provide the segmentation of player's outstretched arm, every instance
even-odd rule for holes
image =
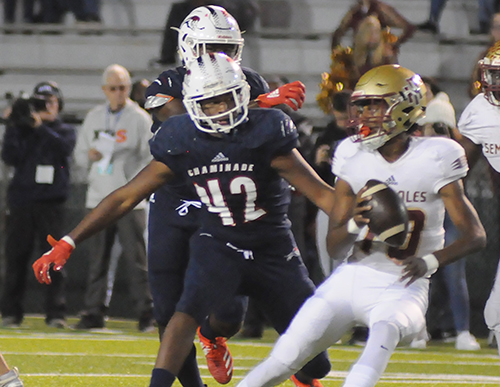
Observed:
[[[281,177],[287,180],[291,185],[302,193],[318,207],[326,213],[330,213],[333,203],[334,189],[322,180],[319,176],[313,169],[304,159],[297,149],[293,149],[290,153],[275,157],[271,162],[271,166],[278,171]]]
[[[305,85],[299,81],[285,84],[269,93],[259,95],[255,100],[250,102],[249,107],[255,107],[270,108],[281,104],[285,104],[296,111],[301,108],[305,100]]]
[[[371,199],[371,196],[363,198],[360,197],[367,188],[363,188],[356,196],[350,185],[345,181],[339,178],[335,185],[335,189],[334,206],[329,214],[329,230],[327,236],[327,249],[330,256],[334,259],[344,259],[347,255],[361,229],[365,225],[370,221],[362,216],[361,212],[369,210],[371,206],[364,206],[363,203]]]
[[[448,184],[442,188],[439,192],[449,216],[459,232],[459,238],[450,245],[423,258],[411,257],[403,262],[404,270],[404,274],[401,280],[409,279],[407,286],[413,282],[418,278],[433,274],[439,266],[444,266],[468,255],[481,250],[486,246],[486,233],[476,211],[468,199],[465,195],[462,180],[459,180]]]
[[[173,177],[173,172],[163,163],[153,160],[127,184],[114,191],[106,197],[67,235],[57,242],[50,236],[49,241],[53,247],[50,251],[45,254],[33,264],[33,268],[36,278],[42,283],[50,284],[51,280],[48,272],[51,266],[54,266],[54,270],[61,270],[73,250],[77,244],[107,227],[132,210],[135,206],[148,197],[160,187],[167,182]]]

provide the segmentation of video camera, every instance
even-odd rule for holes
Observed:
[[[62,110],[63,104],[62,94],[56,83],[52,81],[45,81],[36,85],[31,96],[30,96],[25,93],[21,93],[19,97],[13,101],[11,109],[12,110],[7,122],[14,126],[25,128],[33,128],[35,123],[33,116],[33,112],[47,111],[47,99],[51,96],[56,96],[59,104],[59,111]]]
[[[41,99],[30,97],[25,94],[21,94],[18,98],[14,100],[11,109],[11,113],[8,118],[8,123],[14,126],[22,128],[33,128],[35,123],[32,113],[47,110],[46,105],[46,101]]]

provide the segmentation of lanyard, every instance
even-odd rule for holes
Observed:
[[[106,133],[111,134],[109,135],[115,136],[116,134],[116,129],[122,113],[123,109],[115,113],[111,112],[111,111],[108,106],[108,108],[106,112],[106,128],[105,126]],[[114,121],[112,126],[111,122],[114,117]]]

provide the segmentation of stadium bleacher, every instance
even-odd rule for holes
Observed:
[[[150,66],[150,60],[158,56],[165,22],[172,0],[102,0],[102,25],[85,26],[77,23],[69,13],[61,26],[17,26],[21,30],[31,27],[33,34],[0,34],[0,45],[2,52],[0,59],[0,98],[9,91],[15,94],[22,90],[29,91],[39,80],[54,79],[59,83],[67,100],[67,112],[81,117],[89,107],[101,100],[100,74],[108,64],[119,63],[127,67],[135,78],[142,77],[153,79],[163,69]],[[322,72],[328,71],[330,66],[329,35],[337,25],[354,0],[260,0],[262,15],[254,31],[247,34],[243,64],[253,68],[263,74],[282,74],[291,80],[300,79],[306,84],[308,92],[303,113],[317,121],[324,120],[323,114],[316,105],[315,100]],[[487,43],[487,37],[469,36],[468,30],[473,27],[477,10],[476,0],[450,0],[443,13],[440,36],[419,32],[401,48],[400,63],[422,74],[439,78],[459,113],[467,103],[466,84],[475,61]],[[389,0],[404,16],[416,23],[424,21],[428,14],[429,0]],[[56,30],[60,34],[49,34],[46,30]]]

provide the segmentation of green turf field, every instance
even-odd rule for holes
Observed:
[[[130,386],[147,387],[159,344],[156,334],[137,333],[135,322],[122,320],[108,320],[106,331],[86,332],[46,328],[42,318],[30,315],[19,329],[0,329],[0,349],[10,366],[18,366],[26,387]],[[430,344],[426,350],[415,350],[407,348],[398,349],[393,356],[386,372],[377,386],[423,386],[451,386],[500,386],[500,360],[496,351],[487,347],[485,340],[481,340],[482,351],[469,353],[455,350],[453,344]],[[244,374],[268,353],[277,335],[269,329],[262,340],[230,340],[229,344],[235,361],[234,379],[226,386],[234,386]],[[322,381],[325,387],[341,386],[349,366],[359,356],[360,348],[346,345],[336,345],[330,349],[332,372]],[[209,375],[201,349],[198,353],[202,376],[209,387],[218,385]],[[292,382],[286,382],[283,386],[292,387]],[[70,319],[69,323],[76,323],[77,319]]]

